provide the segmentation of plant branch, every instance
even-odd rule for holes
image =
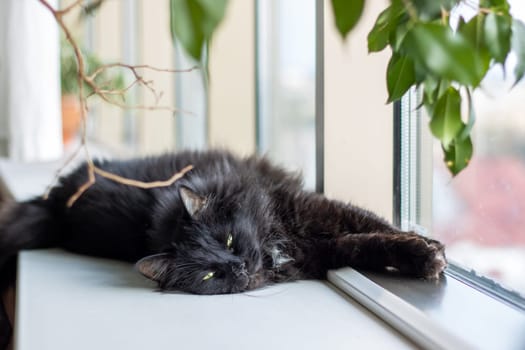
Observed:
[[[193,165],[188,165],[180,171],[176,173],[168,179],[163,181],[158,181],[146,182],[125,178],[120,176],[103,170],[95,166],[95,173],[108,179],[123,184],[144,189],[148,189],[162,187],[166,187],[170,186],[174,183],[181,178],[189,171],[193,169]]]
[[[176,70],[172,69],[164,69],[155,67],[148,65],[132,65],[121,63],[113,63],[111,64],[101,65],[90,75],[85,78],[86,83],[93,89],[93,93],[89,96],[97,95],[107,102],[122,108],[139,109],[155,109],[168,110],[175,112],[189,113],[188,111],[184,111],[169,107],[159,107],[158,104],[162,95],[162,93],[157,92],[153,85],[153,81],[145,80],[142,75],[137,71],[140,69],[145,69],[158,72],[173,73],[187,73],[199,69],[198,65],[187,69],[180,69]],[[96,77],[102,73],[113,68],[124,68],[130,71],[133,75],[135,79],[127,88],[118,90],[109,90],[103,89],[98,86],[94,88],[97,84],[95,82]],[[153,108],[145,106],[127,106],[109,99],[106,95],[119,95],[123,96],[129,89],[136,85],[140,85],[148,89],[155,98],[155,107]]]
[[[87,98],[94,95],[99,96],[103,101],[116,106],[127,109],[162,110],[169,110],[175,112],[182,112],[174,107],[156,105],[163,93],[157,93],[152,82],[145,80],[138,70],[145,69],[160,72],[177,73],[194,71],[197,67],[181,70],[162,69],[146,65],[130,65],[122,63],[116,63],[99,66],[92,75],[87,75],[83,55],[70,30],[65,23],[63,17],[77,7],[82,5],[83,0],[78,0],[63,9],[55,9],[45,0],[38,0],[44,7],[48,9],[63,32],[67,41],[73,49],[78,68],[77,77],[79,91],[78,96],[81,108],[81,119],[82,123],[81,142],[80,146],[59,170],[56,175],[55,182],[65,167],[78,155],[79,151],[83,148],[86,156],[88,179],[67,201],[67,206],[71,207],[96,181],[96,174],[100,176],[122,184],[146,189],[169,186],[186,174],[193,166],[189,165],[173,175],[170,179],[162,181],[144,182],[126,178],[106,171],[99,168],[95,165],[89,153],[86,140],[86,124]],[[131,71],[135,80],[124,89],[116,90],[107,89],[97,83],[94,79],[104,71],[115,67],[120,67]],[[156,102],[154,106],[130,106],[111,100],[110,96],[119,95],[123,97],[128,90],[135,85],[139,85],[148,89],[155,97]],[[84,96],[84,83],[93,91],[89,96]],[[50,189],[44,194],[44,198],[48,197]]]

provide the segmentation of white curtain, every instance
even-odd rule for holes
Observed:
[[[0,147],[7,144],[7,151],[9,158],[22,161],[40,161],[58,159],[62,153],[59,66],[59,34],[57,24],[49,11],[37,0],[0,0],[0,142]],[[53,7],[57,5],[58,0],[47,0]]]

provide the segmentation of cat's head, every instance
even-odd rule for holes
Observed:
[[[162,290],[178,290],[199,294],[219,294],[243,292],[264,285],[262,253],[260,238],[265,226],[264,215],[256,215],[261,211],[246,207],[250,201],[239,194],[224,195],[200,194],[186,187],[180,187],[177,194],[168,199],[164,199],[163,209],[157,218],[156,237],[164,239],[164,245],[161,249],[164,253],[148,256],[137,262],[136,266],[142,274],[158,283]]]

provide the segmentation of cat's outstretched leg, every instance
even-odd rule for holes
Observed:
[[[390,268],[395,268],[404,274],[429,279],[437,279],[447,265],[443,245],[437,241],[426,238],[411,232],[394,234],[388,233],[349,234],[335,239],[334,268],[346,266],[356,267],[380,271]]]
[[[328,269],[350,266],[382,271],[391,266],[404,274],[431,279],[436,278],[447,265],[443,245],[437,241],[409,232],[401,231],[376,214],[362,208],[335,200],[330,200],[319,194],[307,192],[303,192],[284,203],[291,208],[286,213],[293,218],[292,223],[287,229],[298,236],[297,243],[306,246],[306,254],[309,258],[304,261],[298,259],[306,268],[308,275],[316,278],[323,275]],[[282,220],[286,227],[286,218]]]

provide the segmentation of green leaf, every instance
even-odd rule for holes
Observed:
[[[423,95],[425,104],[434,104],[436,100],[437,93],[439,88],[439,80],[432,76],[429,76],[424,80],[423,85]]]
[[[454,33],[450,27],[434,23],[416,23],[408,32],[402,44],[402,50],[408,54],[417,64],[421,64],[432,74],[438,76],[467,85],[478,86],[480,82],[488,70],[489,64],[468,40],[459,32]]]
[[[445,79],[441,79],[439,82],[439,88],[437,92],[436,99],[440,99],[448,90],[451,85],[451,82]]]
[[[388,45],[390,33],[393,28],[390,25],[390,17],[391,7],[389,7],[382,12],[381,12],[375,22],[374,26],[367,36],[368,48],[368,52],[378,52],[384,49]]]
[[[525,74],[525,25],[521,20],[514,19],[512,26],[512,49],[515,53],[517,57],[517,62],[516,66],[514,70],[515,80],[514,86],[522,79]]]
[[[389,95],[387,103],[389,103],[402,97],[410,87],[416,83],[415,78],[414,62],[409,57],[393,54],[387,68],[387,87]]]
[[[459,140],[463,140],[471,135],[470,134],[470,133],[475,123],[476,118],[474,106],[472,99],[472,94],[469,88],[467,86],[466,91],[468,106],[468,120],[467,124],[462,130],[458,137]]]
[[[401,20],[405,12],[402,3],[398,0],[394,0],[390,6],[380,13],[372,29],[369,33],[367,38],[368,42],[368,48],[369,52],[377,52],[383,50],[388,44],[392,35],[397,31]]]
[[[450,86],[450,81],[444,79],[440,79],[433,76],[427,76],[423,83],[424,89],[423,100],[423,104],[427,111],[428,115],[433,116],[434,112],[437,102],[448,90]]]
[[[170,0],[170,25],[172,37],[178,39],[182,46],[191,57],[200,62],[202,58],[203,49],[205,44],[209,42],[213,33],[223,18],[227,4],[227,0]]]
[[[446,103],[449,104],[450,110],[453,111],[445,122],[452,123],[448,125],[450,129],[448,139],[441,138],[445,164],[454,176],[467,167],[472,157],[473,149],[470,133],[475,121],[475,117],[470,90],[467,88],[467,93],[469,108],[469,120],[466,126],[460,119],[460,100],[459,92],[453,88],[449,87],[446,94],[442,96],[436,108],[436,114],[433,118],[437,117],[442,114],[444,100],[447,99]],[[452,140],[449,138],[454,135]]]
[[[434,76],[428,75],[422,83],[423,89],[423,103],[427,108],[436,103],[437,99],[437,95],[440,84],[440,80]],[[429,115],[433,115],[430,112]]]
[[[429,72],[428,71],[421,63],[422,62],[414,62],[415,72],[415,79],[417,84],[421,83],[422,82],[430,76]]]
[[[487,50],[484,39],[485,14],[478,14],[471,19],[467,22],[463,22],[463,18],[460,19],[458,27],[458,32],[462,34],[467,40],[473,44],[476,49],[481,50]]]
[[[456,137],[463,126],[463,122],[461,120],[461,98],[459,93],[454,87],[449,87],[446,92],[438,101],[433,112],[431,121],[430,122],[430,128],[434,136],[440,140],[444,148],[447,149],[451,143]]]
[[[486,15],[482,13],[473,17],[470,21],[465,23],[463,20],[460,20],[458,28],[458,32],[462,34],[474,47],[476,51],[481,59],[483,65],[490,68],[491,55],[485,42],[485,36],[484,31],[485,21]]]
[[[393,51],[398,52],[400,51],[400,48],[403,41],[408,31],[409,27],[409,23],[406,19],[402,18],[401,18],[399,22],[396,24],[396,29],[391,31],[389,39],[389,43]]]
[[[448,147],[448,149],[444,147],[443,149],[445,157],[445,163],[447,167],[451,172],[455,176],[460,172],[467,167],[472,157],[473,151],[473,147],[472,142],[470,136],[468,136],[461,140],[459,139],[455,140],[453,144]]]
[[[485,43],[496,62],[504,63],[511,46],[511,30],[512,18],[509,16],[498,15],[494,13],[489,13],[486,17],[484,28],[484,37]]]
[[[442,13],[442,9],[449,11],[455,5],[460,1],[458,0],[439,0],[441,1],[433,0],[411,0],[411,5],[416,9],[419,18],[425,21],[429,21],[440,18]]]
[[[332,6],[335,20],[336,27],[344,40],[347,35],[351,30],[356,25],[362,14],[364,6],[364,0],[332,0]]]

